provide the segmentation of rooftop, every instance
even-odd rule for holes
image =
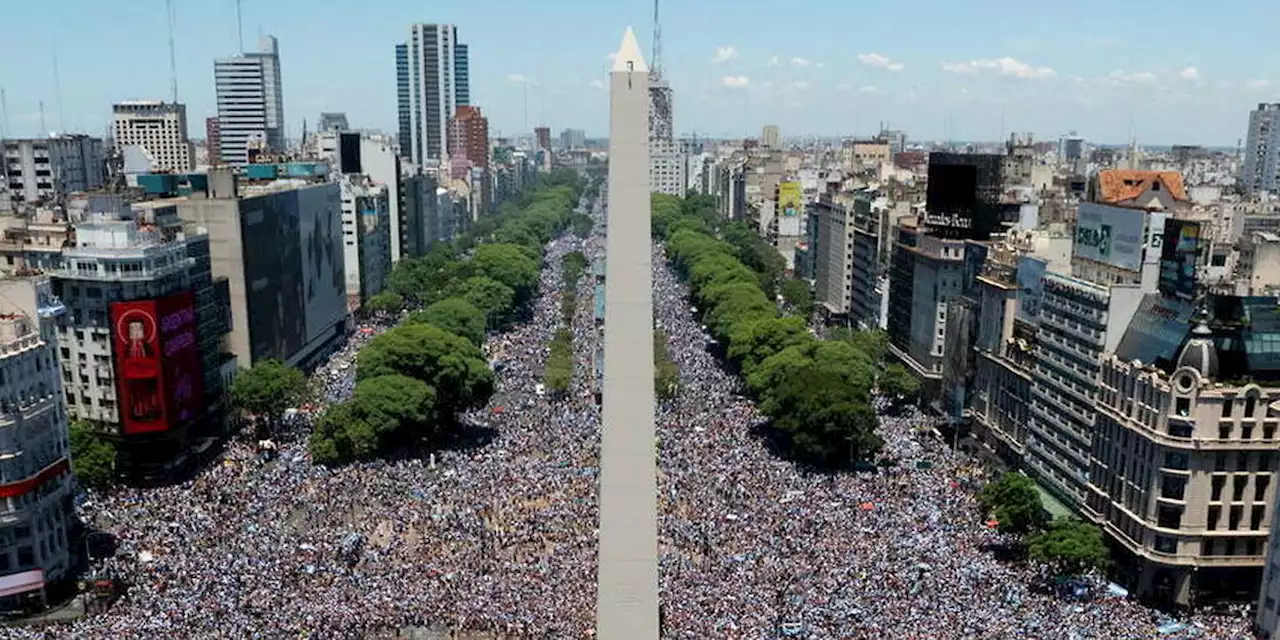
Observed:
[[[1189,201],[1180,172],[1173,171],[1150,171],[1123,169],[1109,169],[1098,172],[1099,200],[1106,203],[1117,203],[1135,199],[1153,188],[1157,181],[1176,201]]]

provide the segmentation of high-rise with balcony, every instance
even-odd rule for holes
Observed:
[[[0,514],[0,578],[5,585],[0,605],[10,611],[22,609],[29,601],[41,602],[46,584],[67,578],[73,569],[72,541],[69,532],[75,517],[70,466],[66,411],[62,399],[62,386],[55,354],[56,337],[52,331],[53,321],[66,310],[50,292],[48,278],[23,278],[0,280],[0,418]]]
[[[1261,192],[1276,192],[1280,177],[1280,103],[1261,103],[1250,114],[1240,182],[1244,190],[1251,195]]]
[[[113,104],[112,139],[118,148],[139,147],[149,160],[153,171],[162,172],[188,172],[193,169],[194,149],[188,138],[186,108],[183,104],[158,101],[130,101]]]
[[[249,149],[264,144],[268,149],[279,152],[285,149],[285,131],[281,75],[277,40],[271,36],[263,36],[260,41],[260,51],[243,53],[236,56],[216,60],[214,64],[220,144],[219,157],[222,163],[243,164],[249,162]]]
[[[448,151],[448,121],[458,107],[470,105],[468,46],[458,43],[456,26],[440,24],[416,24],[411,26],[408,40],[396,46],[400,155],[423,167],[437,166]]]

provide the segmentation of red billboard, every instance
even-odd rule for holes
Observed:
[[[197,416],[202,400],[202,370],[197,338],[193,296],[189,291],[154,300],[120,302],[111,304],[117,384],[122,432],[127,435],[161,432]]]

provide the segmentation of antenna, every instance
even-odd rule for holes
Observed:
[[[168,25],[168,44],[170,68],[171,76],[170,80],[172,101],[176,104],[179,98],[178,93],[178,85],[176,65],[175,42],[174,33],[176,16],[172,0],[166,0],[167,17]]]
[[[48,130],[46,126],[45,118],[44,103],[42,99],[39,103],[39,112],[41,131],[41,137],[48,135]]]
[[[236,10],[237,32],[239,47],[239,51],[242,55],[245,50],[244,48],[242,22],[242,0],[236,0]]]
[[[662,49],[661,38],[661,29],[659,7],[660,0],[654,0],[653,31],[651,73],[656,76],[661,76],[661,53]]]
[[[55,99],[59,117],[59,125],[62,133],[67,133],[62,97],[58,63],[55,42],[55,48],[52,62],[53,64],[53,72],[55,84]]]
[[[9,131],[9,115],[5,90],[0,87],[0,128],[0,138],[8,137]]]

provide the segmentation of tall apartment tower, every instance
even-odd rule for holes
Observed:
[[[415,24],[410,27],[409,39],[396,47],[400,155],[423,167],[438,165],[448,151],[448,120],[456,111],[457,107],[470,105],[468,48],[457,42],[456,26],[439,24]]]
[[[219,164],[221,160],[221,139],[219,119],[215,116],[206,118],[205,124],[206,130],[205,146],[208,160],[208,164],[213,165]]]
[[[120,148],[133,146],[141,148],[149,158],[153,171],[189,173],[193,168],[194,149],[188,138],[186,108],[184,104],[159,101],[129,101],[113,105],[112,137],[115,145]]]
[[[489,152],[488,119],[484,117],[479,106],[458,106],[454,115],[449,121],[448,146],[449,156],[454,159],[463,158],[473,167],[487,169],[489,164],[488,159]]]
[[[1257,108],[1250,113],[1249,125],[1241,175],[1241,183],[1247,193],[1254,194],[1262,191],[1275,192],[1280,181],[1280,103],[1260,103]]]
[[[283,151],[285,147],[285,130],[280,66],[277,40],[272,36],[262,36],[259,51],[216,60],[214,66],[220,141],[220,158],[223,163],[238,164],[248,163],[249,142],[261,140],[271,150]]]

